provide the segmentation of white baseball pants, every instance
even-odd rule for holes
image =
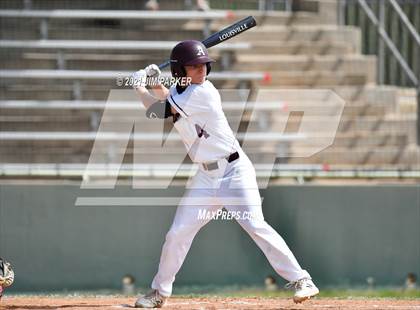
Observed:
[[[240,151],[240,158],[230,163],[223,159],[219,161],[219,169],[212,171],[206,171],[201,168],[193,178],[176,212],[174,219],[163,246],[158,271],[153,280],[151,287],[159,291],[161,295],[169,297],[172,293],[172,288],[175,277],[182,265],[196,234],[210,219],[200,218],[204,211],[214,212],[224,207],[228,211],[237,214],[252,213],[252,219],[248,216],[236,219],[241,226],[250,236],[264,253],[271,265],[278,274],[288,281],[295,281],[309,276],[308,272],[302,269],[291,251],[281,236],[264,220],[261,203],[254,167],[244,152]]]

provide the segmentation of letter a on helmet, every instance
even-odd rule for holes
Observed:
[[[174,47],[171,53],[170,59],[171,67],[171,72],[173,77],[182,77],[186,76],[186,72],[183,66],[190,65],[203,64],[207,64],[207,75],[211,70],[210,63],[215,61],[209,57],[208,52],[206,48],[200,41],[192,40],[187,40],[179,43]]]

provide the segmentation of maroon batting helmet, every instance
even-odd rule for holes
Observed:
[[[210,63],[215,61],[209,57],[208,52],[206,48],[200,41],[192,40],[187,40],[179,43],[173,48],[170,57],[171,68],[171,72],[173,77],[182,77],[186,76],[186,72],[184,66],[188,65],[205,64],[207,65],[207,73],[208,75],[211,69]]]

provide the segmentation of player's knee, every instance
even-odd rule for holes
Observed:
[[[268,228],[269,227],[265,220],[255,219],[251,220],[245,220],[241,222],[241,225],[244,229],[250,233],[256,234],[265,232]]]
[[[180,233],[178,229],[175,229],[171,228],[166,235],[166,241],[171,242],[171,241],[179,239],[180,235]]]
[[[166,236],[166,241],[170,241],[168,242],[175,241],[184,240],[188,238],[193,238],[195,234],[194,235],[194,231],[192,227],[188,225],[181,225],[183,226],[172,227],[169,231]]]

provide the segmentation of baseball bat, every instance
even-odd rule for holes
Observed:
[[[256,25],[256,21],[253,16],[249,16],[217,32],[211,35],[207,38],[202,41],[203,45],[209,48],[230,39],[243,32],[248,30]],[[159,65],[159,68],[162,69],[170,65],[170,60],[167,60]]]

